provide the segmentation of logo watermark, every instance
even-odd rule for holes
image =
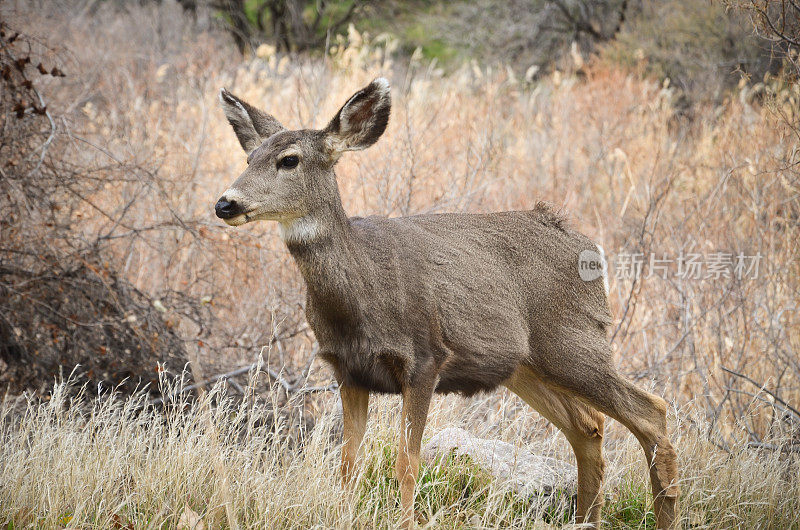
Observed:
[[[578,265],[578,271],[582,280],[588,282],[602,277],[607,274],[608,265],[603,254],[599,252],[591,250],[584,250],[579,254]]]

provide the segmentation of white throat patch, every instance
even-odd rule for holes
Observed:
[[[280,222],[280,233],[281,237],[285,243],[309,243],[316,239],[320,233],[320,228],[317,220],[310,217],[300,217],[293,219]]]

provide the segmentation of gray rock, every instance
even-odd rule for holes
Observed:
[[[564,491],[571,495],[575,493],[577,482],[577,468],[569,463],[554,458],[537,455],[523,448],[518,448],[511,444],[503,441],[477,438],[463,429],[453,427],[444,429],[432,437],[423,447],[422,456],[427,462],[431,463],[442,457],[452,453],[469,456],[476,464],[496,478],[501,485],[524,495],[551,494],[556,491]]]

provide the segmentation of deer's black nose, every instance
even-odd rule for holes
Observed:
[[[240,207],[236,201],[228,201],[224,196],[219,199],[215,206],[215,212],[218,217],[224,219],[229,219],[236,216],[240,214]]]

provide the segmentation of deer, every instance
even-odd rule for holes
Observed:
[[[287,130],[276,118],[222,89],[219,96],[223,111],[247,157],[247,167],[215,204],[215,214],[232,227],[260,220],[277,221],[281,237],[306,284],[306,319],[318,343],[318,356],[331,367],[338,384],[342,413],[341,471],[343,486],[351,488],[357,473],[358,452],[365,433],[370,393],[399,394],[402,398],[400,440],[394,471],[399,485],[402,528],[415,526],[414,501],[423,434],[433,394],[459,393],[468,396],[505,386],[565,434],[577,460],[576,521],[597,528],[601,523],[604,471],[603,443],[605,415],[615,419],[632,432],[644,450],[652,486],[653,506],[659,528],[675,528],[679,490],[676,453],[667,435],[667,402],[625,380],[614,366],[608,332],[612,321],[605,276],[586,281],[580,276],[578,264],[581,252],[602,250],[586,236],[572,229],[563,215],[540,201],[532,210],[491,213],[446,213],[391,217],[380,216],[348,217],[344,210],[335,173],[336,163],[345,152],[363,150],[376,143],[387,128],[391,106],[390,84],[379,77],[351,96],[323,129]]]

